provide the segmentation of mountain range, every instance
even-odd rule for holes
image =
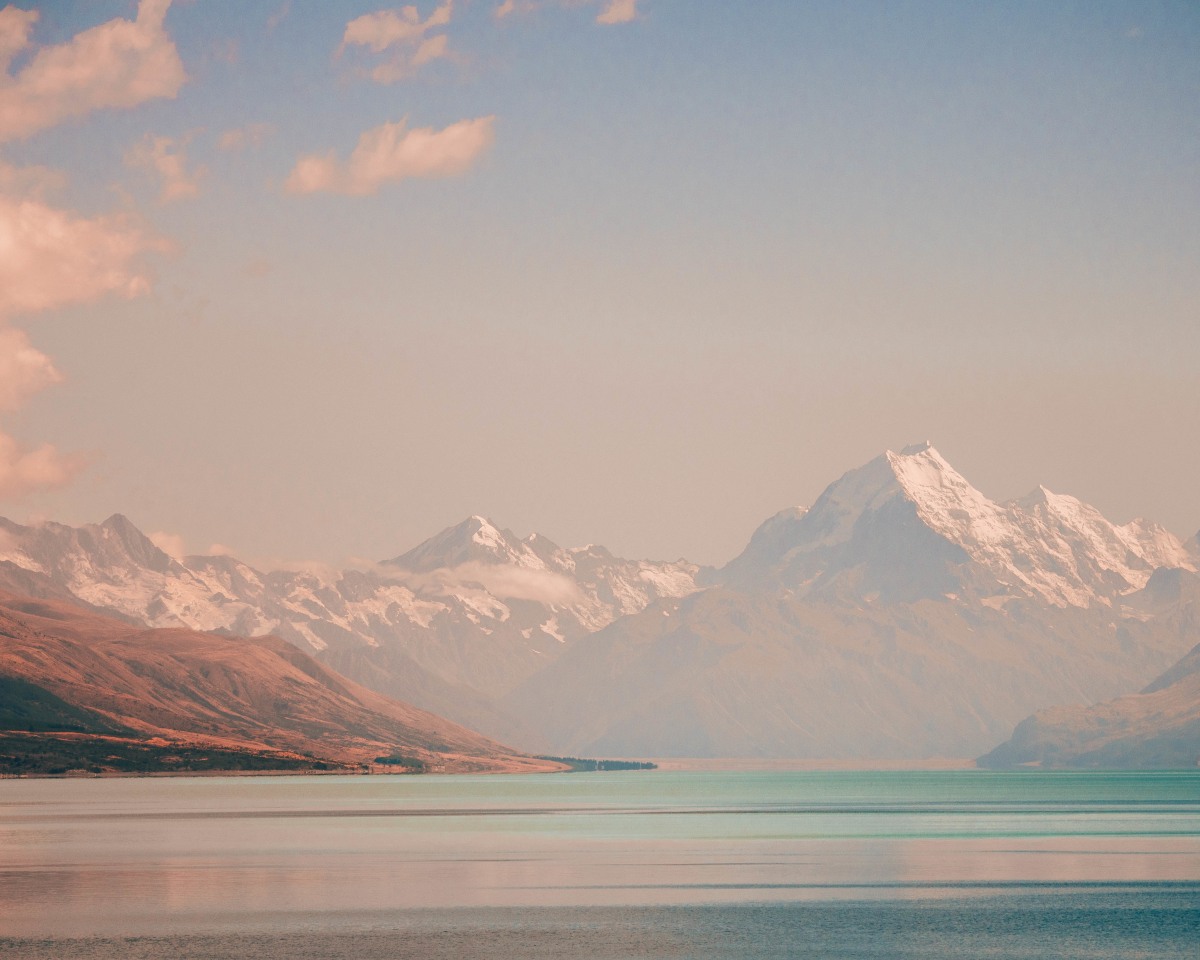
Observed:
[[[975,489],[927,443],[884,454],[833,482],[811,507],[787,508],[760,525],[741,554],[717,570],[679,561],[626,561],[595,545],[565,549],[537,534],[521,539],[481,517],[471,517],[395,558],[342,570],[312,567],[262,571],[229,556],[169,557],[120,514],[94,526],[0,522],[0,588],[30,596],[69,601],[141,625],[282,638],[368,688],[415,704],[523,749],[593,755],[907,758],[978,755],[1005,739],[1019,721],[1038,710],[1069,702],[1097,703],[1143,687],[1196,644],[1195,598],[1189,589],[1163,593],[1163,577],[1190,584],[1200,563],[1200,547],[1144,520],[1115,525],[1085,503],[1040,487],[1021,499],[996,503]]]

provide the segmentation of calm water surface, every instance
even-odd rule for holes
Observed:
[[[958,772],[622,773],[492,777],[317,777],[0,781],[0,955],[49,958],[498,957],[841,957],[1200,958],[1200,773]]]

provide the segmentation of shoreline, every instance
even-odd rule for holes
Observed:
[[[107,771],[98,773],[83,771],[54,774],[0,774],[0,780],[49,780],[280,777],[451,777],[467,775],[504,776],[508,775],[625,772],[651,775],[661,772],[719,772],[740,773],[803,772],[903,772],[966,770],[981,770],[972,758],[930,758],[902,760],[794,758],[653,758],[656,769],[620,771],[573,771],[566,769],[429,770],[418,772],[391,769],[384,765],[371,765],[371,769],[281,770],[219,770],[139,772]]]

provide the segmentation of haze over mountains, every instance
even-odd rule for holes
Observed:
[[[1070,703],[1047,708],[1019,723],[1010,739],[979,759],[982,766],[1004,767],[1028,764],[1062,767],[1192,767],[1200,765],[1200,642],[1179,661],[1140,691],[1094,705]],[[1182,631],[1193,637],[1200,636],[1200,578],[1176,569],[1156,571],[1144,592],[1149,602],[1172,608],[1187,621],[1179,625]],[[1190,602],[1179,604],[1187,596]]]
[[[138,623],[255,635],[275,633],[370,688],[401,698],[522,748],[588,755],[914,758],[979,755],[999,743],[1030,713],[1059,703],[1101,701],[1141,688],[1197,643],[1193,596],[1187,589],[1166,599],[1150,580],[1160,570],[1190,583],[1200,563],[1200,548],[1145,520],[1118,526],[1081,501],[1040,488],[1022,499],[997,504],[972,487],[927,443],[878,457],[832,483],[811,508],[790,508],[765,521],[739,556],[717,571],[688,563],[622,560],[597,545],[566,550],[535,534],[523,540],[477,516],[390,560],[350,570],[257,570],[231,557],[168,557],[121,515],[86,527],[0,523],[0,585],[15,592],[81,602]]]

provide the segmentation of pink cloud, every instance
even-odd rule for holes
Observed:
[[[148,135],[127,153],[125,159],[127,164],[148,170],[156,174],[161,180],[160,200],[164,203],[197,195],[199,191],[199,182],[205,172],[202,167],[188,170],[185,151],[188,139],[177,140],[169,137]]]
[[[9,327],[0,327],[0,412],[7,412],[19,409],[27,398],[48,387],[61,381],[61,375],[55,368],[50,358],[33,347],[24,331]]]
[[[450,56],[446,33],[429,33],[450,23],[452,15],[452,0],[445,0],[423,21],[417,8],[411,5],[395,10],[383,10],[356,18],[347,24],[339,54],[351,45],[363,46],[377,54],[389,50],[393,51],[391,58],[370,71],[371,78],[379,83],[387,84],[409,77],[427,63]]]
[[[397,44],[419,42],[430,29],[447,25],[451,21],[453,0],[447,0],[440,5],[423,22],[416,6],[410,5],[394,10],[383,10],[358,17],[347,24],[343,38],[343,46],[354,45],[368,46],[375,54]]]
[[[9,435],[0,432],[0,498],[17,499],[37,490],[61,487],[69,483],[86,465],[86,458],[78,454],[60,454],[54,446],[46,443],[30,451]]]
[[[529,14],[545,7],[576,8],[590,5],[594,0],[504,0],[493,8],[493,16],[497,19],[503,19],[515,14]],[[608,25],[627,23],[637,18],[637,0],[605,0],[604,7],[595,18],[597,23]]]
[[[596,18],[597,23],[608,25],[612,25],[630,22],[637,18],[637,0],[609,0],[605,7]]]
[[[0,71],[6,73],[13,57],[29,44],[29,36],[40,15],[36,10],[23,10],[11,5],[0,10]]]
[[[493,141],[494,115],[458,122],[438,131],[428,128],[408,129],[404,120],[385,124],[364,132],[346,163],[340,163],[334,154],[304,156],[299,159],[284,186],[291,193],[329,192],[360,196],[373,194],[385,183],[416,177],[425,178],[447,177],[465,173]]]
[[[220,134],[217,145],[222,151],[234,151],[249,147],[259,147],[274,130],[273,125],[260,122],[226,130]]]
[[[43,168],[14,169],[0,163],[0,413],[18,410],[31,396],[63,379],[48,357],[32,346],[24,331],[3,325],[12,315],[38,312],[111,294],[134,297],[148,289],[148,280],[138,270],[137,261],[147,251],[164,249],[164,242],[124,216],[88,218],[48,205],[43,196],[60,185],[62,178]],[[86,465],[87,458],[77,454],[62,454],[51,444],[28,448],[6,433],[0,431],[0,498],[18,498],[36,490],[64,486]]]
[[[157,547],[169,556],[176,559],[181,559],[187,555],[185,542],[182,536],[163,531],[156,531],[148,534],[148,539]]]
[[[43,166],[11,167],[0,161],[0,194],[25,196],[37,199],[43,198],[46,194],[58,192],[64,188],[67,182],[66,175]]]
[[[110,293],[130,298],[148,291],[149,281],[135,266],[140,255],[150,250],[163,251],[167,244],[122,215],[87,219],[48,205],[37,198],[0,195],[0,319],[15,314],[41,311],[76,302],[86,302]]]
[[[28,46],[30,31],[39,14],[10,7],[0,12],[0,62],[4,75],[0,80],[0,141],[24,138],[58,123],[102,108],[128,108],[157,97],[173,98],[187,78],[174,43],[162,27],[171,0],[141,0],[136,20],[115,19],[79,33],[66,43],[38,50],[29,63],[15,76],[7,72],[13,57]]]

